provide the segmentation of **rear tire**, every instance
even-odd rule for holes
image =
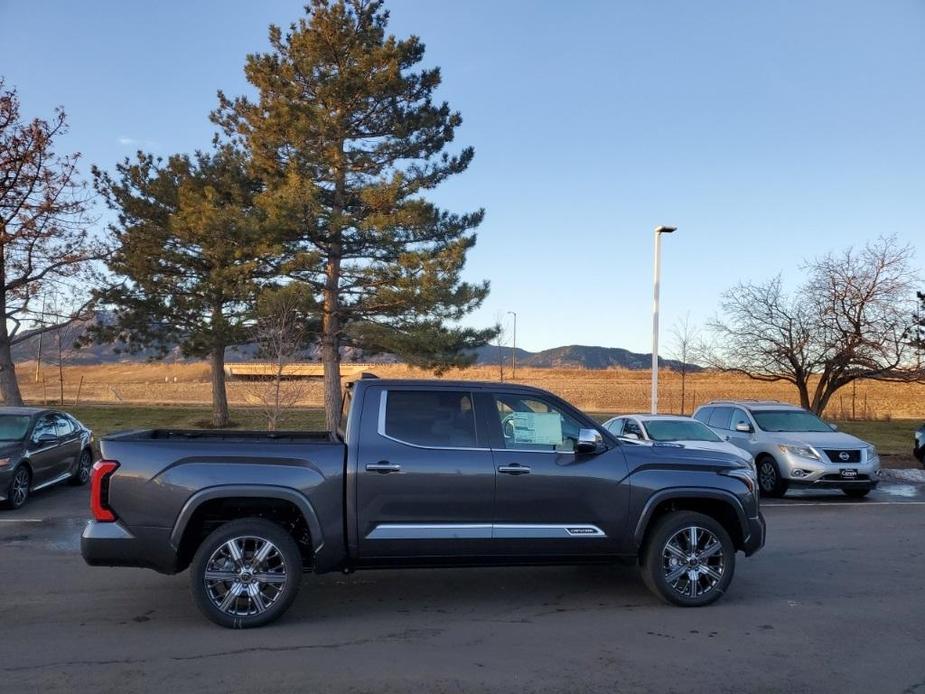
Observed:
[[[843,493],[852,498],[861,498],[865,497],[870,493],[871,489],[846,488],[842,489]]]
[[[302,557],[297,543],[285,529],[270,521],[258,518],[245,518],[225,523],[206,537],[197,550],[191,564],[191,588],[195,602],[206,617],[217,624],[230,628],[250,628],[265,625],[280,617],[289,607],[297,595],[302,576]]]
[[[708,605],[716,601],[725,593],[733,578],[735,566],[735,547],[729,534],[716,520],[703,514],[689,511],[673,511],[659,519],[649,533],[642,557],[642,577],[647,587],[664,602],[685,607],[696,607]]]
[[[783,497],[786,493],[789,486],[786,480],[782,478],[778,464],[772,456],[766,455],[758,459],[756,464],[760,491],[762,496],[776,498]]]
[[[90,478],[91,470],[93,463],[93,457],[90,449],[82,451],[78,460],[77,466],[74,472],[67,482],[74,486],[82,486],[88,483]]]

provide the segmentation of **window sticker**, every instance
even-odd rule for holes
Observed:
[[[562,428],[562,419],[559,413],[514,412],[509,417],[513,430],[513,439],[515,443],[547,445],[559,446],[563,441]]]

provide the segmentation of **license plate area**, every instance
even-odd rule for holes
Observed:
[[[853,468],[845,468],[840,470],[840,477],[843,479],[858,479],[858,473],[857,469]]]

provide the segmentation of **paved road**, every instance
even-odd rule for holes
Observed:
[[[925,492],[914,485],[888,485],[861,503],[836,494],[796,496],[764,506],[769,528],[769,546],[750,560],[740,560],[731,593],[711,609],[687,610],[660,605],[644,590],[631,567],[416,570],[307,577],[296,605],[280,623],[261,630],[234,632],[211,626],[193,608],[185,575],[169,577],[142,570],[89,568],[79,558],[77,540],[84,514],[86,490],[63,488],[47,491],[19,512],[0,512],[0,691],[78,692],[193,691],[498,692],[745,691],[925,693]]]

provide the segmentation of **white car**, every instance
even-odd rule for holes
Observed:
[[[682,445],[687,448],[720,451],[734,455],[747,461],[754,466],[752,455],[718,435],[701,422],[690,417],[670,415],[631,414],[611,418],[602,425],[621,440],[632,443],[645,444],[669,443]]]

